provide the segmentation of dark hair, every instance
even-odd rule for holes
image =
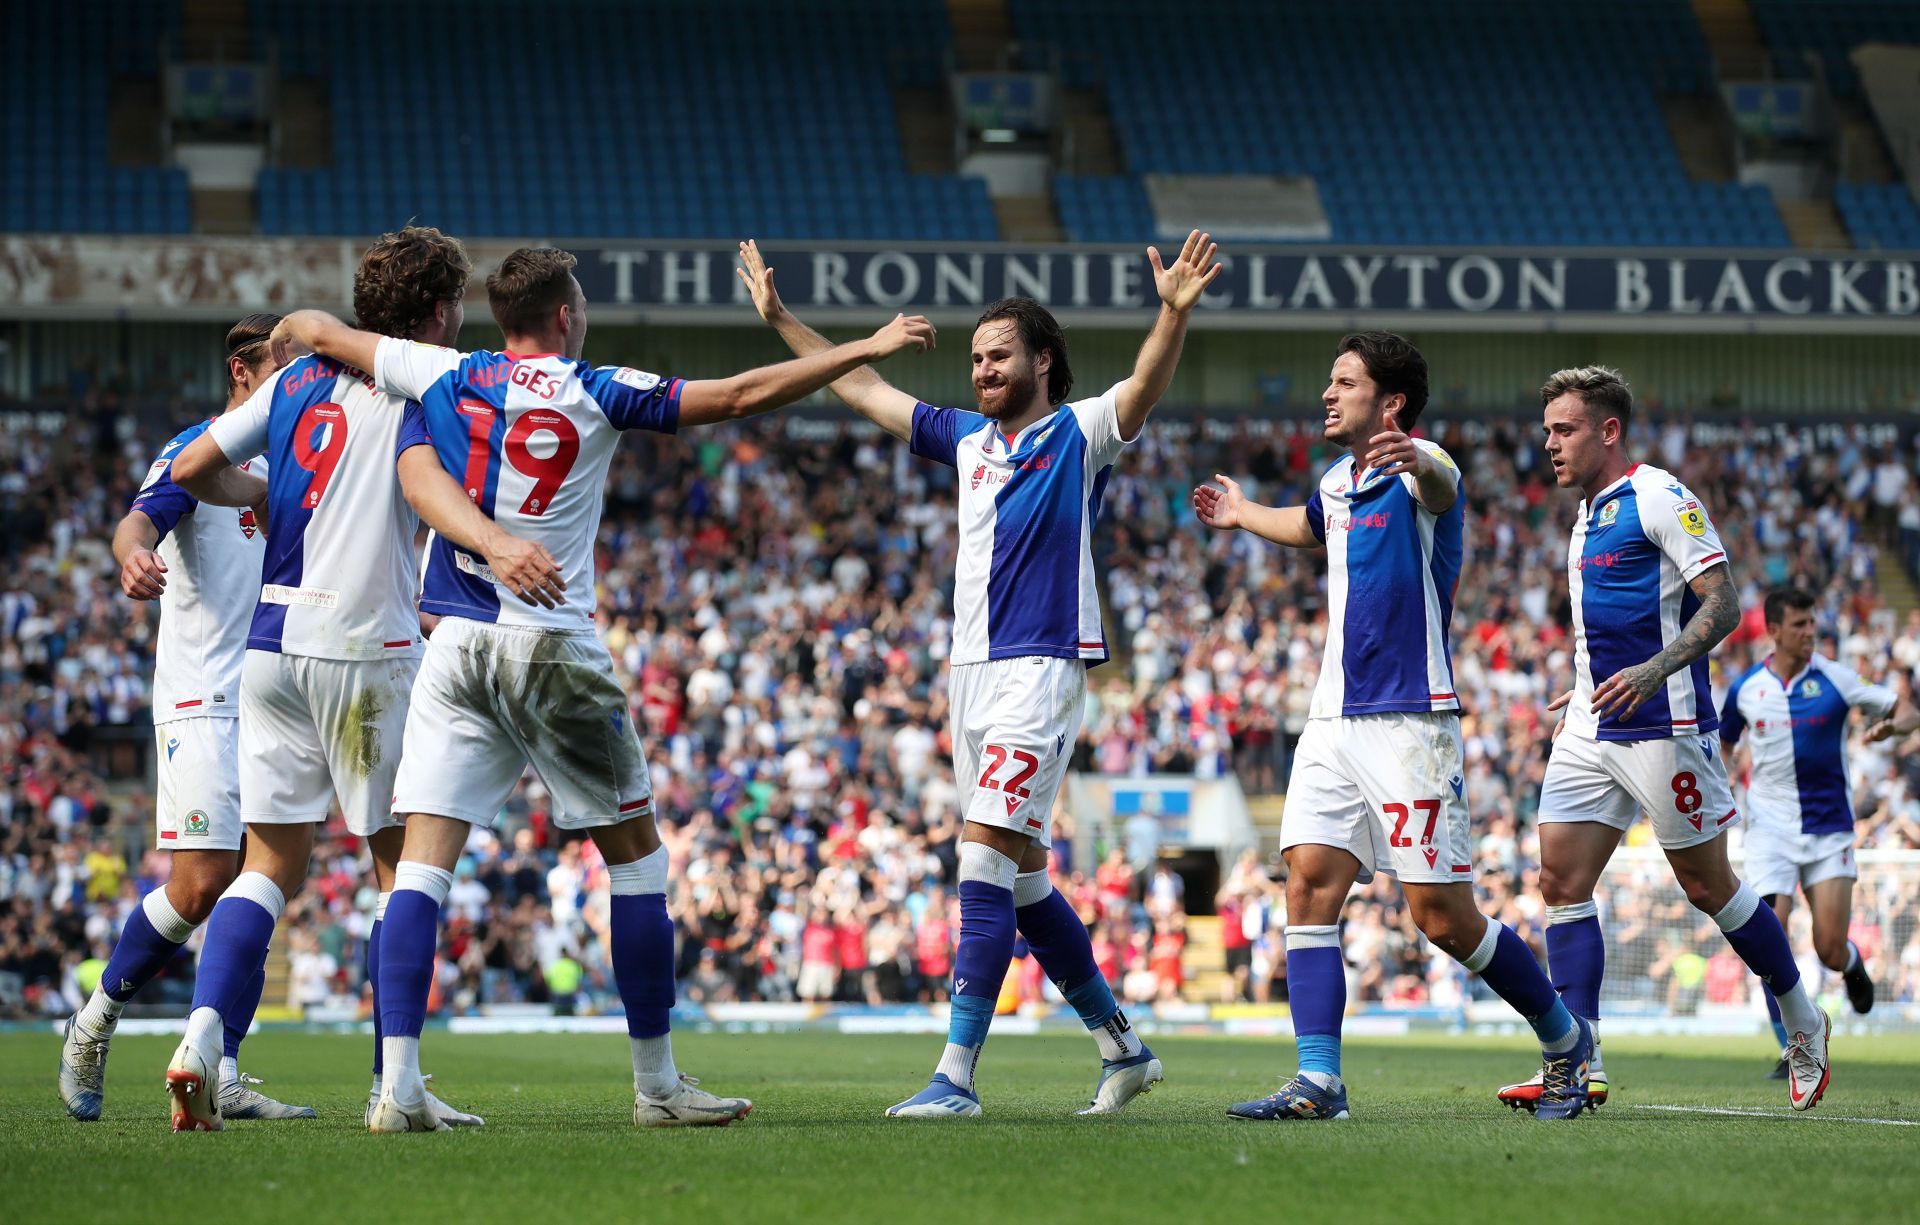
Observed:
[[[1799,588],[1781,587],[1769,591],[1764,598],[1764,622],[1769,626],[1777,626],[1782,623],[1788,610],[1812,610],[1816,605],[1815,596],[1810,592]]]
[[[238,357],[252,370],[270,357],[265,345],[282,316],[269,312],[257,312],[242,317],[231,326],[225,336],[226,359]],[[228,386],[230,391],[235,384],[228,365]]]
[[[429,324],[440,304],[463,298],[473,267],[461,241],[431,227],[407,226],[396,232],[383,234],[364,251],[354,277],[353,300],[356,323],[364,330],[402,338],[413,338]]]
[[[1542,408],[1566,393],[1578,395],[1594,423],[1598,426],[1609,417],[1618,418],[1622,424],[1623,433],[1630,423],[1632,411],[1632,392],[1627,382],[1617,370],[1602,365],[1560,370],[1552,375],[1540,389]]]
[[[1053,315],[1037,301],[1028,297],[1007,297],[988,304],[975,326],[1002,319],[1014,322],[1022,341],[1036,357],[1041,350],[1051,351],[1052,357],[1047,382],[1048,404],[1056,406],[1065,402],[1073,384],[1063,329]]]
[[[570,301],[572,293],[572,271],[578,261],[571,253],[551,247],[528,247],[513,251],[488,278],[486,283],[492,315],[506,336],[524,335],[542,328],[549,312]]]
[[[1349,352],[1358,355],[1381,395],[1403,394],[1406,404],[1395,417],[1401,431],[1410,432],[1429,400],[1429,375],[1426,361],[1418,349],[1403,337],[1393,333],[1370,331],[1350,334],[1342,339],[1336,351],[1336,358]]]

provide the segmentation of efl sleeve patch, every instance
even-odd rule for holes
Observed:
[[[1704,538],[1709,526],[1707,518],[1697,499],[1687,499],[1676,504],[1675,512],[1683,529],[1690,535],[1696,538]]]
[[[613,372],[613,380],[626,385],[640,392],[650,391],[661,382],[659,375],[626,367],[621,367]]]

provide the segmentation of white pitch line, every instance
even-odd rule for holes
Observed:
[[[1758,1110],[1633,1103],[1628,1109],[1711,1115],[1779,1119],[1788,1119],[1796,1116],[1780,1112]],[[1816,1121],[1891,1126],[1920,1126],[1920,1120],[1841,1116],[1810,1112],[1797,1112],[1800,1117]]]

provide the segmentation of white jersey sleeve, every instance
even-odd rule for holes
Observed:
[[[378,390],[413,400],[420,400],[434,383],[459,366],[463,355],[453,349],[385,336],[377,343],[375,369],[370,373]]]
[[[1462,475],[1458,466],[1448,453],[1436,443],[1425,439],[1412,439],[1413,446],[1438,462],[1441,472],[1446,476],[1452,488],[1457,492],[1461,483]],[[1412,473],[1403,473],[1400,479],[1423,511],[1428,510],[1419,500],[1418,482]]]
[[[221,415],[209,426],[208,431],[231,464],[239,465],[267,451],[270,413],[279,376],[277,371],[241,405]]]
[[[1067,407],[1071,410],[1087,443],[1087,467],[1090,472],[1097,472],[1113,463],[1128,443],[1121,435],[1117,414],[1116,394],[1121,384],[1116,384],[1099,396],[1070,403]]]
[[[1714,565],[1726,561],[1726,551],[1699,498],[1679,482],[1657,483],[1638,483],[1637,492],[1641,502],[1641,524],[1648,538],[1673,561],[1683,583],[1688,583]]]
[[[1882,719],[1892,712],[1898,701],[1898,694],[1889,687],[1868,682],[1853,670],[1835,661],[1820,657],[1820,669],[1835,685],[1846,704],[1861,710],[1874,720]]]

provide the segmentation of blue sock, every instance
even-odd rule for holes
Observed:
[[[1136,1054],[1142,1049],[1094,959],[1087,929],[1064,897],[1049,885],[1047,896],[1037,902],[1015,909],[1018,929],[1049,979],[1060,989],[1085,1026],[1099,1040],[1103,1059],[1124,1059]]]
[[[245,872],[216,904],[208,921],[193,998],[193,1009],[212,1007],[223,1019],[238,1015],[256,975],[260,972],[278,915],[252,897],[235,893],[251,877],[272,886],[263,875]]]
[[[380,1009],[380,1027],[383,1037],[419,1037],[424,1026],[436,950],[440,904],[434,897],[411,888],[396,888],[391,895],[380,935],[378,996]]]
[[[972,1090],[974,1069],[987,1036],[1004,979],[1009,968],[1016,935],[1016,918],[1012,888],[1016,865],[1012,860],[980,843],[964,843],[958,893],[961,904],[961,929],[955,956],[947,1048],[936,1071],[964,1089]]]
[[[1778,1003],[1772,992],[1763,989],[1763,995],[1770,1018],[1772,1029],[1780,1049],[1784,1052],[1790,1040],[1788,1032],[1783,1022]]]
[[[184,942],[170,940],[157,931],[143,904],[132,911],[112,952],[100,980],[101,989],[111,998],[120,1003],[126,1003],[178,954]]]
[[[1340,1033],[1346,1004],[1347,986],[1336,925],[1320,927],[1290,927],[1287,932],[1288,999],[1295,1032],[1301,1073],[1320,1073],[1338,1079],[1342,1073]]]
[[[1758,896],[1743,884],[1733,900],[1714,917],[1735,952],[1765,984],[1772,996],[1784,995],[1800,982],[1800,974],[1784,930],[1773,910],[1759,903]],[[1742,921],[1741,912],[1747,910],[1749,897],[1752,901],[1751,912]]]
[[[378,1080],[383,1070],[383,1031],[380,1007],[379,980],[380,970],[380,942],[383,920],[377,917],[372,924],[366,941],[365,954],[365,977],[372,990],[372,1019],[374,1034],[372,1076]]]
[[[610,955],[618,990],[626,1010],[628,1034],[634,1038],[655,1038],[670,1032],[670,1014],[675,998],[674,960],[675,954],[675,930],[662,893],[626,894],[614,893],[610,902]]]
[[[1550,920],[1545,935],[1552,984],[1571,1011],[1591,1021],[1600,1018],[1598,998],[1604,975],[1606,953],[1603,933],[1596,913],[1588,913],[1572,922],[1556,922],[1551,919],[1553,908],[1549,907]]]
[[[1489,918],[1487,934],[1478,950],[1463,963],[1526,1020],[1544,1045],[1553,1050],[1570,1049],[1569,1037],[1576,1030],[1572,1014],[1524,941],[1508,926]]]
[[[263,950],[260,966],[244,988],[233,1011],[222,1013],[224,1036],[223,1052],[226,1058],[235,1059],[257,1011],[264,989],[267,951]]]

